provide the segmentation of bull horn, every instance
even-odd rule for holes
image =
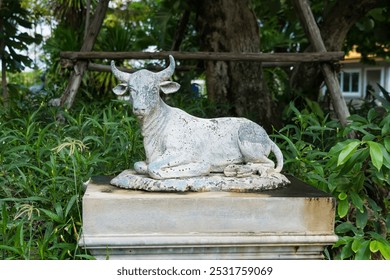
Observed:
[[[172,55],[169,55],[170,65],[165,69],[157,73],[161,81],[167,80],[173,75],[175,68],[175,61]]]
[[[123,72],[116,68],[115,63],[112,59],[111,64],[111,68],[112,72],[117,79],[123,82],[127,82],[131,75],[130,73]]]

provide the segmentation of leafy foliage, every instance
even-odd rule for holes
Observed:
[[[27,10],[21,6],[21,0],[3,0],[0,9],[0,37],[1,59],[6,61],[7,70],[12,72],[21,71],[27,66],[30,66],[32,62],[28,55],[22,54],[21,51],[27,51],[29,44],[38,43],[42,40],[42,36],[38,34],[34,36],[29,35],[26,31],[21,31],[21,26],[27,30],[32,28],[32,24],[29,20],[29,14]]]
[[[353,49],[354,46],[357,46],[357,51],[362,54],[362,61],[374,63],[373,62],[371,55],[387,58],[389,58],[389,54],[388,50],[390,46],[390,36],[388,30],[390,26],[389,16],[390,14],[390,8],[378,8],[371,10],[368,14],[363,17],[353,26],[348,34],[345,46],[346,51]]]
[[[67,259],[92,258],[77,245],[81,231],[81,199],[84,183],[93,175],[111,175],[131,166],[133,162],[144,157],[141,139],[135,119],[128,113],[128,107],[121,102],[81,103],[71,113],[44,106],[37,97],[29,99],[22,93],[19,99],[13,98],[11,111],[0,110],[0,252],[2,259]],[[320,109],[318,103],[302,98],[309,109],[300,111],[291,103],[286,111],[286,125],[274,135],[284,154],[286,171],[314,186],[333,195],[337,200],[336,232],[341,239],[326,251],[327,258],[337,259],[390,259],[389,232],[390,228],[389,201],[390,145],[389,108],[375,108],[351,117],[349,127],[342,128]],[[144,1],[118,1],[120,6],[108,13],[94,50],[113,51],[142,50],[152,45],[166,50],[171,47],[178,22],[184,9],[189,9],[187,1],[178,0]],[[80,49],[83,33],[84,17],[80,16],[85,10],[85,0],[61,1],[41,0],[42,7],[57,7],[59,23],[44,48],[49,67],[48,78],[48,96],[58,94],[65,85],[68,70],[60,69],[59,51]],[[263,51],[301,51],[308,43],[291,7],[290,1],[251,1],[259,21]],[[364,54],[371,54],[374,45],[379,48],[386,49],[388,9],[376,9],[358,23],[348,35],[346,50],[358,43]],[[201,117],[216,116],[215,107],[204,98],[195,98],[191,94],[190,79],[197,75],[192,72],[176,74],[187,94],[166,97],[167,102]],[[29,28],[28,15],[21,7],[0,11],[8,16],[7,36],[0,34],[2,42],[9,41],[11,48],[23,50],[30,43],[39,41],[39,36],[34,39],[16,31],[15,24]],[[82,90],[90,101],[98,96],[106,97],[113,84],[112,75],[107,73],[89,74],[83,80]],[[275,100],[290,100],[288,83],[289,69],[276,68],[265,72]],[[195,16],[193,12],[180,50],[197,50],[199,44],[195,27]],[[29,63],[28,58],[18,56],[17,51],[2,54],[8,59],[14,58],[8,70],[19,70]],[[312,1],[312,9],[318,21],[335,1]],[[3,5],[17,5],[20,1],[2,0]],[[382,90],[384,98],[381,103],[386,106],[388,93]],[[13,86],[21,92],[27,90],[19,84]],[[348,139],[351,131],[358,135],[357,139]]]
[[[295,15],[295,11],[292,6],[291,1],[268,1],[260,0],[258,1],[251,1],[252,7],[256,15],[260,22],[260,30],[261,50],[264,52],[298,52],[300,49],[308,44],[305,34]]]
[[[69,259],[92,258],[77,246],[81,231],[81,199],[83,192],[83,183],[96,173],[109,175],[114,174],[132,165],[134,160],[144,156],[139,132],[134,118],[127,113],[127,106],[117,102],[102,107],[95,104],[81,107],[78,112],[72,115],[63,111],[64,123],[57,122],[58,112],[54,109],[42,105],[37,108],[28,110],[15,106],[11,112],[0,111],[1,119],[0,128],[2,132],[0,139],[0,216],[0,254],[2,259]]]
[[[390,195],[390,118],[389,109],[379,108],[373,108],[367,112],[367,116],[353,115],[350,118],[351,123],[344,129],[326,117],[322,118],[315,114],[308,111],[299,112],[294,105],[290,104],[287,114],[293,122],[282,129],[274,136],[283,141],[282,148],[286,161],[285,170],[312,185],[333,195],[337,200],[336,226],[335,230],[341,239],[328,251],[328,257],[336,259],[390,259],[390,216],[389,212],[390,208],[389,199]],[[359,136],[355,139],[349,139],[348,135],[352,130]]]

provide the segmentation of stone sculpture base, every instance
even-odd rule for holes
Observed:
[[[236,177],[227,177],[222,174],[215,174],[208,176],[177,179],[170,179],[156,180],[148,177],[148,176],[136,174],[134,170],[125,170],[116,177],[112,179],[110,183],[118,187],[127,189],[151,191],[172,192],[181,192],[190,191],[194,192],[215,191],[251,192],[275,189],[286,185],[290,183],[288,179],[281,173],[275,173],[266,177],[262,177],[258,175],[254,175],[240,178]]]
[[[83,234],[79,245],[88,249],[98,259],[275,259],[321,259],[324,246],[333,244],[338,239],[334,234],[335,199],[328,195],[291,177],[287,178],[292,182],[285,187],[274,190],[252,193],[222,192],[192,192],[170,193],[150,192],[120,189],[109,184],[110,179],[106,177],[95,177],[88,185],[83,200]]]

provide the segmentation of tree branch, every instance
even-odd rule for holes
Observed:
[[[173,41],[172,48],[171,46],[171,51],[178,51],[182,42],[186,29],[186,28],[188,24],[191,11],[187,10],[185,10],[181,18],[177,28],[175,34]]]
[[[315,51],[321,52],[325,52],[327,51],[324,43],[321,37],[321,34],[313,15],[309,5],[306,0],[294,0],[293,3],[301,22],[301,23],[305,30],[305,32],[309,39],[311,44]],[[324,63],[320,65],[328,88],[331,96],[336,113],[341,124],[345,127],[348,123],[348,119],[347,119],[350,115],[347,105],[341,92],[340,86],[337,78],[335,74],[331,68],[329,64]]]

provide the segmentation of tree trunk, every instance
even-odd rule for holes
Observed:
[[[234,116],[245,116],[259,123],[267,129],[271,128],[273,123],[272,104],[272,99],[270,94],[262,80],[262,68],[261,63],[256,62],[214,61],[206,61],[206,77],[208,98],[217,104],[231,107],[227,113],[221,110],[220,114],[228,114]],[[250,9],[248,0],[217,0],[215,1],[204,0],[195,2],[195,8],[197,12],[197,28],[200,35],[201,45],[201,51],[222,52],[259,52],[260,42],[257,20],[252,10]]]
[[[4,107],[8,107],[9,96],[8,94],[7,81],[6,68],[6,64],[5,59],[2,58],[1,60],[2,70],[2,83],[3,99],[3,103]]]
[[[8,107],[8,102],[9,98],[7,84],[6,64],[5,57],[4,59],[5,49],[5,44],[4,40],[0,40],[0,54],[2,73],[1,72],[2,81],[2,85],[3,103],[4,107]],[[1,38],[4,38],[4,30],[3,19],[4,18],[0,17],[0,34],[2,34]],[[0,9],[1,11],[2,4],[2,0],[0,0]]]
[[[93,17],[89,25],[87,34],[84,41],[80,51],[91,51],[95,42],[103,22],[108,6],[110,0],[100,0]],[[68,83],[68,85],[60,100],[60,106],[64,107],[69,108],[73,105],[74,100],[82,80],[84,73],[87,68],[88,64],[86,61],[78,61],[75,66]],[[52,104],[56,104],[53,101]]]
[[[171,51],[178,51],[182,42],[186,31],[190,16],[191,12],[190,10],[185,10],[179,22],[174,36],[173,41],[171,48]]]
[[[90,22],[91,8],[91,0],[86,0],[86,17],[84,33],[84,40],[86,40],[88,35],[88,30]]]
[[[353,25],[369,11],[374,8],[384,6],[386,1],[380,0],[339,0],[334,5],[332,9],[324,16],[324,20],[320,27],[322,37],[327,51],[338,51],[342,50],[342,47],[348,32]],[[320,86],[324,79],[324,78],[318,63],[301,63],[295,67],[290,80],[290,85],[296,92],[300,92],[306,96],[313,100],[317,100]],[[310,46],[304,52],[310,52],[314,51],[314,47]]]

